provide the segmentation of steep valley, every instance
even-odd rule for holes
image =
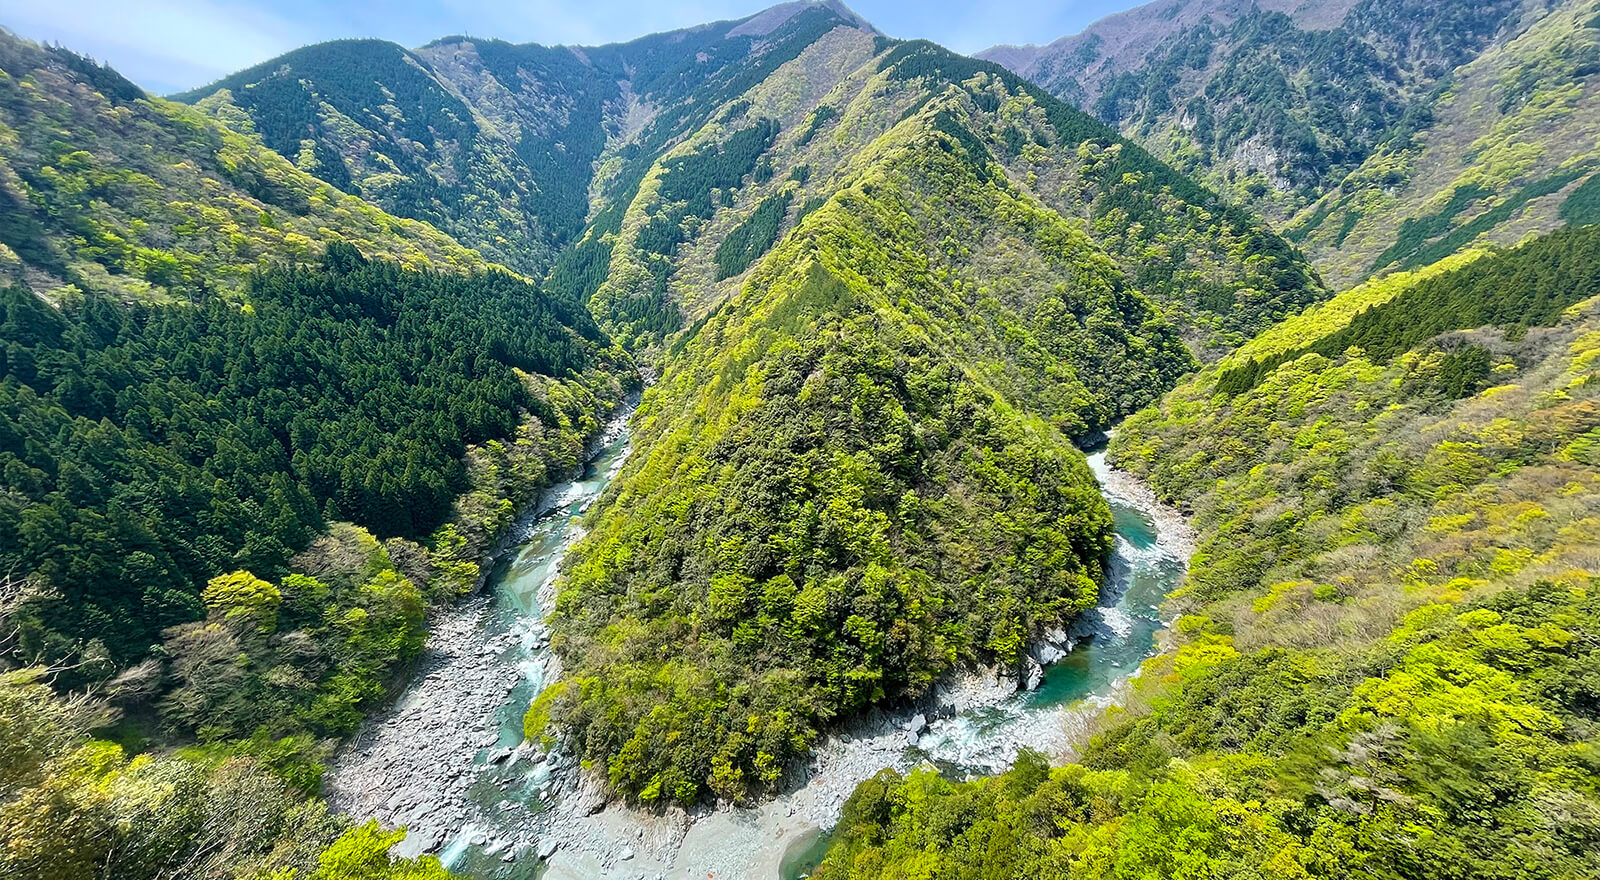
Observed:
[[[1600,475],[1599,1],[1155,0],[1046,45],[999,46],[973,57],[885,34],[837,0],[799,0],[739,18],[598,46],[542,46],[455,34],[412,48],[373,38],[315,43],[166,99],[149,95],[104,63],[0,31],[0,875],[28,880],[302,880],[1185,877],[1600,878],[1600,535],[1594,514]]]

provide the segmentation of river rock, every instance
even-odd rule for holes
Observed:
[[[923,713],[918,713],[905,723],[904,729],[911,734],[920,734],[927,726],[927,719]]]
[[[1056,663],[1066,656],[1072,648],[1072,640],[1063,629],[1056,627],[1045,632],[1040,640],[1034,647],[1032,655],[1040,664],[1046,666]]]
[[[1025,672],[1025,689],[1030,691],[1037,689],[1043,678],[1043,668],[1033,657],[1026,657]]]
[[[586,772],[579,776],[573,797],[576,814],[580,816],[589,816],[598,813],[605,807],[607,800],[604,784],[596,774]]]
[[[560,843],[556,840],[552,838],[547,838],[540,843],[538,850],[538,857],[542,860],[548,861],[560,848]]]

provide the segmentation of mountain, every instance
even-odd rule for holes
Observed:
[[[429,225],[394,217],[297,169],[260,142],[218,124],[187,107],[148,96],[112,70],[62,49],[37,46],[0,30],[0,153],[6,158],[0,172],[0,281],[21,284],[53,301],[91,290],[129,301],[182,301],[212,292],[238,294],[258,264],[315,258],[329,241],[349,242],[370,255],[456,272],[483,270],[485,259]]]
[[[1175,321],[1213,341],[1324,295],[1293,249],[1098,123],[1002,70],[921,42],[899,43],[840,28],[734,101],[652,167],[611,243],[610,271],[592,299],[603,321],[624,293],[700,318],[664,343],[659,376],[636,415],[633,455],[592,514],[587,536],[571,550],[552,625],[566,677],[543,694],[526,719],[529,737],[542,737],[552,720],[622,793],[645,802],[743,797],[767,791],[828,725],[885,699],[918,695],[963,665],[1019,665],[1029,635],[1060,624],[1095,601],[1109,534],[1108,511],[1073,444],[1150,400],[1194,364]]]
[[[547,796],[675,809],[751,804],[773,793],[829,732],[876,710],[930,698],[965,673],[1021,682],[1042,671],[1030,646],[1098,604],[1116,540],[1109,506],[1079,448],[1110,433],[1108,459],[1193,516],[1199,542],[1183,586],[1168,598],[1169,633],[1064,766],[1025,751],[1008,774],[961,783],[925,768],[858,787],[817,875],[886,876],[1593,877],[1600,843],[1600,198],[1594,172],[1600,0],[1160,0],[1047,47],[1000,48],[974,59],[881,34],[839,2],[788,2],[735,20],[604,46],[538,47],[453,35],[413,49],[372,39],[306,47],[167,101],[87,58],[0,34],[0,875],[51,878],[445,878],[438,860],[394,858],[401,833],[356,824],[319,799],[325,762],[421,659],[433,615],[480,586],[521,513],[581,463],[604,424],[638,391],[630,451],[585,516],[551,586],[550,656],[556,669],[522,718],[526,747],[508,752],[424,717],[420,735],[458,737],[454,795],[408,790],[385,795],[407,818],[479,843],[491,870],[541,872],[552,827],[530,824],[492,843],[456,799]],[[496,646],[469,655],[500,701]],[[629,849],[600,853],[602,869],[642,872]],[[682,825],[652,825],[678,847]]]
[[[547,47],[450,37],[413,50],[371,40],[309,46],[181,97],[222,124],[258,135],[300,170],[401,214],[434,223],[487,255],[534,274],[557,301],[585,303],[600,327],[660,377],[635,416],[637,449],[567,563],[553,639],[570,675],[536,703],[526,727],[536,739],[553,718],[622,793],[645,801],[757,795],[833,721],[890,697],[918,694],[961,665],[1019,663],[1026,639],[1092,604],[1108,544],[1108,512],[1073,444],[1150,402],[1200,360],[1215,358],[1327,293],[1298,252],[1260,223],[1109,129],[997,66],[883,36],[839,3],[788,3],[746,18],[602,47]]]
[[[890,77],[882,95],[868,91],[893,44],[841,26],[743,95],[731,94],[725,110],[654,161],[629,203],[615,202],[616,217],[598,217],[575,254],[591,246],[603,250],[605,275],[594,274],[591,304],[599,318],[635,347],[651,345],[687,324],[702,320],[746,282],[748,265],[856,173],[878,138],[894,138],[893,126],[930,95]],[[1212,195],[1078,115],[1052,117],[1068,138],[1099,138],[1109,152],[1093,163],[1062,165],[1040,154],[1048,145],[1027,143],[1026,126],[1007,114],[990,129],[1006,138],[1004,155],[1019,157],[1018,175],[1034,175],[1033,185],[1056,211],[1094,225],[1093,233],[1149,294],[1201,353],[1232,345],[1299,305],[1321,297],[1320,286],[1291,248],[1244,215],[1229,210]],[[1023,88],[1024,108],[1050,116],[1067,112],[1046,96]],[[1163,201],[1171,197],[1193,205],[1202,213],[1173,219]],[[1137,258],[1150,246],[1169,249],[1165,260]],[[1196,246],[1177,245],[1178,228],[1188,229]],[[999,74],[980,65],[960,72]],[[919,64],[916,47],[899,49]],[[1095,185],[1110,179],[1104,193]]]
[[[434,223],[490,258],[531,274],[541,274],[605,201],[628,198],[609,189],[598,167],[616,173],[641,154],[653,156],[724,100],[716,96],[740,92],[823,33],[839,24],[871,32],[871,27],[837,2],[791,2],[749,17],[598,47],[552,47],[449,36],[414,50],[378,40],[343,40],[306,47],[176,97],[244,131],[258,132],[266,144],[311,174],[397,214]],[[624,186],[639,182],[624,173]]]
[[[839,3],[795,2],[746,18],[600,47],[545,47],[451,37],[412,51],[376,41],[344,41],[307,47],[180,97],[242,130],[252,130],[304,169],[402,215],[428,219],[495,259],[538,275],[548,268],[550,284],[589,302],[597,317],[630,348],[653,350],[736,291],[748,267],[808,210],[827,198],[852,156],[891,125],[877,97],[858,93],[862,77],[847,77],[867,57],[883,52],[884,37]],[[1188,273],[1153,286],[1152,293],[1201,351],[1219,351],[1293,310],[1280,291],[1315,289],[1317,283],[1293,277],[1243,279],[1197,258]],[[1135,162],[1223,217],[1228,236],[1251,236],[1259,228],[1140,156]],[[1282,250],[1268,270],[1294,273],[1297,257]],[[1281,248],[1281,242],[1260,237],[1246,248]]]
[[[1352,285],[1377,272],[1425,266],[1475,241],[1513,242],[1526,234],[1552,230],[1593,200],[1577,191],[1596,171],[1590,159],[1600,41],[1595,4],[1586,0],[1555,3],[1377,2],[1238,3],[1209,0],[1162,0],[1107,19],[1081,33],[1043,47],[998,47],[982,52],[1101,117],[1180,169],[1196,174],[1231,199],[1281,224],[1336,287]]]
[[[1170,598],[1172,641],[1142,667],[1120,710],[1105,715],[1075,761],[1059,768],[1027,752],[1001,777],[954,783],[930,768],[864,782],[848,801],[829,853],[813,876],[832,879],[910,875],[1068,877],[1179,876],[1337,877],[1370,871],[1393,877],[1511,877],[1594,878],[1596,747],[1600,739],[1600,576],[1595,563],[1600,471],[1600,226],[1564,229],[1513,249],[1465,256],[1455,265],[1354,289],[1264,335],[1255,353],[1297,351],[1262,367],[1253,384],[1229,394],[1224,378],[1252,355],[1208,367],[1117,429],[1108,456],[1191,513],[1200,538],[1185,585]]]

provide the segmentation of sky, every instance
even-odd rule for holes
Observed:
[[[778,0],[456,0],[396,0],[386,3],[277,0],[0,0],[0,24],[26,38],[59,44],[108,63],[150,92],[165,94],[205,85],[225,75],[310,43],[348,37],[378,37],[414,47],[446,35],[461,34],[547,44],[603,44],[718,20],[742,18],[773,4]],[[892,37],[930,39],[967,54],[998,43],[1044,43],[1077,31],[1107,14],[1135,5],[1140,0],[855,0],[846,4]]]

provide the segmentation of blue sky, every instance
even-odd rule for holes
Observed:
[[[695,0],[663,3],[658,0],[402,0],[388,3],[332,3],[295,0],[0,0],[0,25],[35,40],[56,42],[109,63],[151,92],[168,93],[198,86],[307,43],[345,37],[380,37],[414,47],[440,36],[459,33],[547,44],[600,44],[721,19],[741,18],[773,4],[777,0]],[[846,0],[851,7],[893,37],[931,39],[966,53],[998,43],[1046,42],[1078,30],[1106,14],[1135,5],[1138,0],[1036,0],[1032,2],[961,2],[957,0]]]

